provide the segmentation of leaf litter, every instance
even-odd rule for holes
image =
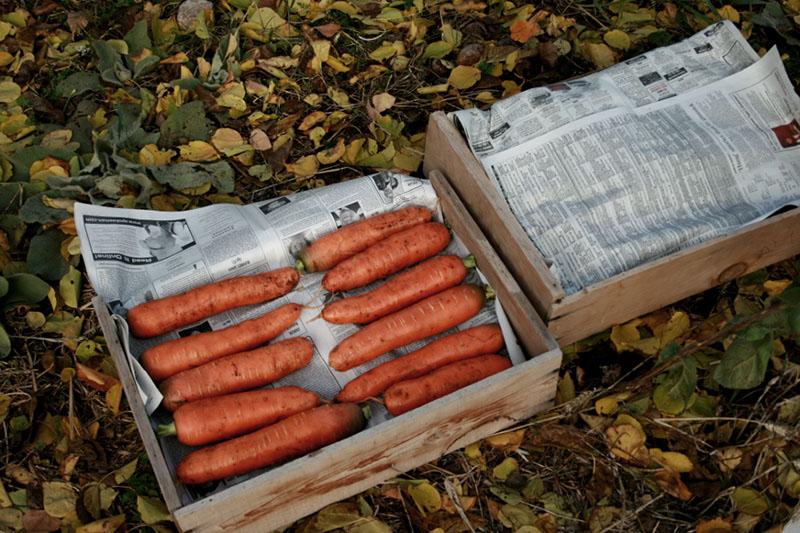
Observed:
[[[735,22],[758,51],[779,43],[792,81],[798,83],[800,1],[721,4],[696,1],[637,3],[452,1],[318,1],[291,3],[250,0],[159,2],[54,2],[0,3],[0,346],[0,455],[0,529],[103,531],[147,527],[161,532],[172,528],[91,306],[92,289],[84,280],[72,215],[75,200],[131,208],[183,210],[219,202],[249,202],[331,183],[383,168],[420,174],[426,120],[432,111],[486,106],[505,96],[608,66],[650,48],[674,42],[721,18]],[[800,498],[800,390],[798,265],[788,260],[566,347],[555,408],[500,434],[471,445],[298,522],[292,531],[594,531],[779,531]]]

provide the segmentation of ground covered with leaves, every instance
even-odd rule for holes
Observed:
[[[178,211],[219,202],[245,203],[389,168],[419,174],[427,118],[432,111],[488,105],[518,91],[590,72],[645,50],[676,41],[723,17],[735,22],[760,54],[776,43],[797,87],[800,1],[738,0],[725,4],[703,0],[649,2],[548,0],[545,4],[482,0],[248,0],[164,2],[12,1],[0,0],[0,295],[4,312],[0,324],[0,530],[101,532],[119,529],[172,529],[91,307],[91,290],[82,271],[72,212],[74,201]],[[800,497],[800,384],[798,264],[787,262],[730,283],[566,348],[556,408],[506,433],[475,444],[303,520],[290,529],[307,532],[458,531],[696,531],[710,533],[778,530],[790,517]]]

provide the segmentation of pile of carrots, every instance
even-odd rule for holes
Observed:
[[[316,394],[299,387],[262,388],[310,364],[315,345],[308,338],[292,338],[268,344],[291,326],[300,317],[301,305],[285,304],[261,316],[224,329],[171,340],[144,351],[140,361],[164,394],[163,406],[173,413],[173,423],[158,427],[160,436],[174,435],[185,445],[202,447],[189,453],[177,466],[177,478],[185,484],[199,484],[241,474],[297,457],[358,432],[366,423],[359,403],[382,396],[389,413],[396,416],[512,366],[508,358],[498,355],[505,342],[497,324],[472,327],[435,340],[406,355],[383,363],[348,383],[331,404],[324,404]],[[444,332],[474,317],[485,304],[484,288],[464,282],[472,262],[452,255],[438,255],[451,243],[449,229],[432,219],[433,213],[423,207],[409,207],[356,222],[317,239],[299,254],[296,266],[225,280],[137,306],[127,313],[132,333],[141,338],[155,337],[240,306],[267,302],[286,295],[298,285],[300,273],[326,271],[321,284],[326,291],[338,293],[362,287],[396,274],[365,294],[342,297],[325,306],[321,317],[334,324],[362,324],[361,329],[341,342],[329,353],[329,365],[340,372],[354,368],[396,349]]]

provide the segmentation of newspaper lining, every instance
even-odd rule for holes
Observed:
[[[288,295],[268,303],[233,310],[158,338],[145,340],[131,336],[123,317],[128,309],[145,301],[181,292],[192,287],[233,276],[251,274],[294,264],[297,253],[311,241],[342,226],[378,213],[410,205],[424,206],[436,211],[441,221],[436,194],[428,181],[390,172],[384,172],[346,182],[244,206],[220,204],[184,212],[163,212],[114,208],[77,203],[75,211],[76,224],[88,276],[97,293],[106,301],[113,314],[147,413],[152,415],[163,398],[138,361],[140,354],[148,347],[179,336],[224,328],[290,302],[305,305],[299,321],[277,339],[307,335],[315,343],[315,355],[308,366],[276,382],[271,386],[297,385],[311,390],[331,400],[346,383],[382,362],[420,347],[431,339],[407,346],[346,372],[337,372],[327,365],[328,354],[336,344],[357,330],[357,326],[331,324],[319,317],[322,308],[332,296],[321,288],[322,273],[303,275],[297,288]],[[503,330],[509,355],[515,365],[525,360],[499,302],[488,303],[478,315],[456,328],[461,329],[497,321]],[[463,257],[469,253],[461,241],[455,237],[446,251]],[[390,416],[382,407],[375,405],[370,423],[375,424]],[[486,281],[475,269],[466,281]],[[366,291],[369,287],[351,293]]]
[[[727,22],[715,24],[682,43],[653,51],[586,78],[528,91],[492,105],[491,111],[459,111],[453,115],[486,170],[568,294],[662,256],[724,234],[765,217],[800,200],[800,103],[775,48],[759,60],[736,28]],[[668,72],[684,71],[683,75],[668,81]]]

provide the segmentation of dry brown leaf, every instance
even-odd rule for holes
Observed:
[[[528,42],[532,38],[542,33],[542,31],[538,23],[534,21],[524,20],[518,20],[512,24],[510,30],[512,39],[523,44]]]
[[[720,517],[709,520],[704,520],[698,523],[696,527],[696,533],[733,533],[733,528],[730,520]]]

